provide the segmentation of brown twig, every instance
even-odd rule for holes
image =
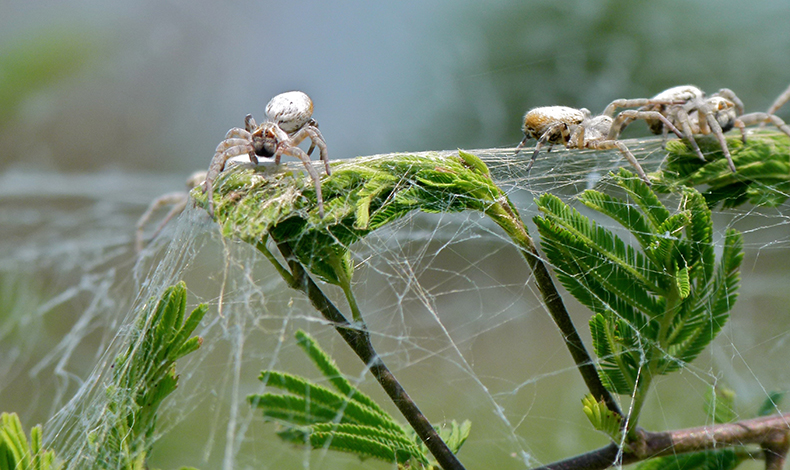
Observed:
[[[532,239],[527,232],[522,220],[506,199],[498,204],[491,206],[486,213],[502,227],[520,247],[522,253],[534,275],[536,284],[543,298],[545,306],[561,333],[563,339],[590,393],[598,400],[603,400],[609,410],[623,416],[621,411],[613,396],[604,386],[600,379],[595,363],[587,351],[582,340],[575,327],[546,266],[543,262]]]
[[[370,370],[440,465],[445,470],[464,470],[463,466],[422,413],[376,352],[370,340],[369,332],[362,325],[356,326],[348,321],[335,305],[331,302],[314,282],[297,259],[287,242],[278,242],[277,246],[291,270],[290,279],[286,279],[291,287],[306,294],[313,305],[325,318],[333,324],[338,332]],[[258,246],[262,250],[266,250],[265,246]]]
[[[665,432],[638,432],[638,442],[632,444],[633,451],[620,451],[619,447],[612,444],[597,450],[537,468],[532,470],[602,470],[616,464],[625,465],[657,457],[752,444],[760,445],[763,449],[766,463],[766,470],[781,470],[790,445],[790,413],[787,413],[737,422]]]

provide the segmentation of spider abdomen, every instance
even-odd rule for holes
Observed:
[[[539,140],[547,131],[551,131],[559,125],[564,125],[571,130],[580,124],[585,118],[584,110],[577,109],[564,106],[549,106],[530,109],[524,116],[523,130],[525,135]],[[558,132],[554,132],[547,141],[551,143],[561,143],[561,134]]]
[[[313,112],[313,103],[307,94],[299,91],[293,91],[280,94],[271,99],[267,105],[265,110],[268,120],[274,122],[284,131],[290,134],[302,128],[311,119]]]

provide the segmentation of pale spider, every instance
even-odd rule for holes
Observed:
[[[144,246],[144,228],[149,221],[156,210],[167,205],[172,205],[171,209],[160,223],[150,238],[152,239],[156,237],[171,219],[180,213],[186,208],[189,197],[189,191],[201,184],[206,178],[206,171],[201,170],[192,174],[186,181],[186,191],[168,193],[161,196],[152,201],[147,209],[139,219],[136,225],[135,248],[138,253],[142,251]]]
[[[531,169],[537,156],[544,145],[549,144],[549,152],[554,144],[563,144],[566,148],[587,149],[618,149],[623,156],[636,170],[639,176],[649,185],[651,184],[638,161],[623,143],[615,138],[609,138],[613,122],[613,117],[605,115],[592,116],[588,109],[578,109],[562,106],[535,107],[525,114],[522,130],[526,135],[516,149],[515,156],[519,153],[529,139],[537,139],[537,143],[526,171]],[[651,118],[663,120],[668,128],[681,135],[667,119],[659,113],[647,112]]]
[[[213,184],[219,173],[223,170],[228,159],[247,154],[251,162],[257,165],[258,157],[273,158],[277,165],[283,155],[292,156],[300,159],[314,182],[319,215],[323,219],[324,213],[320,176],[313,166],[309,155],[316,146],[320,149],[320,159],[324,161],[327,175],[331,174],[326,144],[316,122],[312,119],[313,107],[312,100],[304,93],[297,90],[276,95],[266,106],[266,121],[258,125],[251,115],[245,116],[245,128],[233,128],[228,131],[224,139],[217,147],[209,168],[203,188],[207,196],[209,207],[208,212],[214,216]],[[308,137],[311,141],[311,146],[307,154],[297,146]]]
[[[662,115],[683,131],[683,136],[701,160],[706,161],[694,137],[695,134],[714,134],[718,140],[731,170],[736,171],[730,152],[723,134],[736,126],[740,129],[742,140],[746,142],[745,126],[769,122],[790,136],[790,128],[779,118],[770,113],[757,113],[743,114],[744,108],[740,99],[729,89],[722,89],[709,97],[698,87],[687,85],[669,88],[648,100],[618,100],[609,105],[603,114],[612,115],[617,107],[628,107],[641,106],[637,112],[624,111],[615,119],[608,137],[612,139],[617,138],[625,127],[635,119],[645,119],[653,134],[667,134],[666,120],[659,120],[642,113],[653,112]]]

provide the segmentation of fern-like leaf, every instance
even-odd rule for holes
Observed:
[[[631,195],[637,205],[643,212],[649,221],[655,232],[659,228],[670,215],[670,213],[658,198],[656,194],[643,180],[624,168],[621,168],[615,177],[615,181]]]
[[[621,425],[622,425],[622,419],[621,415],[610,410],[606,405],[604,401],[597,401],[593,396],[588,394],[582,399],[583,411],[595,429],[604,433],[615,443],[619,445],[623,437]]]
[[[738,454],[734,449],[721,449],[717,450],[708,451],[654,458],[641,463],[635,467],[638,470],[734,470],[744,459],[743,454]]]
[[[294,402],[297,412],[310,413],[311,407],[318,407],[323,410],[332,410],[335,416],[342,416],[343,421],[388,429],[401,430],[400,426],[395,423],[387,416],[383,416],[377,411],[349,398],[318,385],[313,384],[302,378],[289,374],[276,371],[263,371],[259,379],[266,384],[289,392],[297,397],[301,397],[304,401]],[[272,401],[268,396],[265,400],[261,400],[262,395],[258,395],[257,406],[267,408]],[[326,413],[320,416],[328,417]],[[329,417],[330,422],[335,418]],[[256,398],[249,398],[254,401]]]
[[[650,234],[654,231],[649,223],[647,218],[636,208],[630,204],[624,204],[622,200],[617,199],[609,195],[596,191],[590,190],[586,190],[579,196],[579,200],[588,207],[610,217],[632,233],[644,249],[648,247],[652,240]]]
[[[374,458],[396,464],[415,463],[417,468],[430,468],[434,465],[428,450],[411,431],[407,431],[369,397],[356,388],[346,379],[330,356],[304,331],[299,330],[296,335],[299,345],[338,392],[310,382],[304,378],[277,371],[262,371],[260,378],[266,385],[283,390],[284,394],[267,393],[247,396],[248,400],[252,406],[262,409],[265,418],[278,422],[285,428],[276,434],[285,441],[309,445],[316,450],[324,448],[357,454],[361,458]],[[467,421],[460,427],[454,421],[450,430],[448,446],[454,453],[458,451],[468,435],[470,426]]]
[[[554,267],[558,278],[572,295],[594,313],[590,323],[595,351],[600,361],[599,375],[605,386],[616,393],[633,395],[639,406],[644,402],[643,384],[650,385],[654,376],[677,370],[695,358],[714,339],[725,323],[734,300],[738,282],[738,269],[742,256],[740,234],[728,230],[721,261],[716,269],[713,249],[711,212],[701,195],[691,188],[682,189],[680,210],[670,214],[650,187],[627,170],[621,169],[614,179],[629,195],[629,201],[589,190],[579,197],[580,202],[612,218],[631,233],[641,249],[628,245],[612,231],[599,225],[552,195],[543,194],[536,201],[542,216],[534,219],[541,236],[541,246]]]
[[[376,402],[353,386],[343,375],[338,368],[334,360],[324,351],[320,347],[316,341],[308,334],[302,330],[298,330],[296,333],[297,344],[301,347],[316,366],[335,388],[343,395],[369,408],[374,410],[379,414],[388,418],[394,422],[389,414],[384,411]]]

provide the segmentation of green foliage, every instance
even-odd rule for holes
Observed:
[[[757,205],[777,206],[783,203],[790,193],[790,139],[785,134],[773,132],[761,132],[750,135],[746,145],[739,138],[729,137],[727,141],[737,172],[733,173],[729,168],[718,141],[710,137],[697,138],[702,152],[712,161],[704,163],[681,141],[669,141],[666,147],[668,154],[667,161],[656,188],[664,190],[675,189],[681,186],[700,186],[705,185],[709,188],[702,193],[711,208],[721,202],[725,208],[736,207],[747,202]]]
[[[262,371],[260,378],[266,385],[282,390],[285,394],[267,393],[247,396],[251,405],[262,409],[264,417],[282,425],[283,429],[277,433],[279,437],[290,442],[309,445],[316,450],[325,448],[357,454],[361,458],[372,458],[420,468],[429,468],[435,466],[427,449],[412,431],[407,431],[369,397],[356,388],[343,376],[330,356],[323,351],[311,336],[301,330],[296,333],[298,343],[326,378],[336,391],[310,382],[303,378],[277,371]],[[447,427],[437,429],[452,451],[457,453],[469,434],[471,424],[467,421],[460,425],[454,421]]]
[[[672,215],[646,184],[627,170],[621,169],[614,180],[628,194],[628,201],[589,189],[579,196],[579,201],[588,207],[615,220],[632,235],[640,249],[630,245],[612,231],[587,218],[551,194],[544,194],[536,201],[543,216],[534,219],[542,236],[541,244],[559,279],[570,293],[594,312],[590,324],[595,351],[601,361],[600,376],[606,387],[617,393],[643,395],[653,376],[676,371],[695,358],[715,337],[726,321],[735,300],[739,279],[738,269],[742,259],[742,237],[733,229],[725,233],[723,252],[719,262],[715,263],[711,213],[702,196],[690,187],[681,189],[680,209]]]
[[[332,175],[321,178],[325,212],[323,219],[318,216],[313,183],[310,178],[297,178],[290,172],[267,173],[247,165],[237,165],[224,171],[215,184],[215,213],[225,236],[234,236],[259,247],[270,236],[278,242],[288,242],[301,263],[311,272],[326,282],[342,286],[348,284],[354,268],[347,248],[374,230],[391,223],[416,210],[432,213],[472,210],[486,212],[493,206],[507,200],[506,195],[491,181],[487,166],[473,155],[460,151],[457,156],[441,156],[437,154],[360,158],[332,163]],[[205,196],[199,188],[191,193],[200,204],[206,204]]]
[[[0,127],[13,118],[24,99],[39,90],[77,71],[86,65],[91,56],[96,54],[98,41],[86,35],[84,30],[75,30],[48,27],[47,31],[35,37],[21,40],[17,38],[9,44],[4,44],[4,50],[0,57],[0,121]]]
[[[778,405],[784,397],[785,393],[783,392],[778,392],[774,391],[769,393],[769,395],[766,399],[761,405],[757,413],[757,416],[767,416],[777,412]]]
[[[42,428],[39,424],[31,430],[29,442],[27,439],[18,416],[14,413],[1,413],[0,418],[0,470],[54,470],[62,468],[62,464],[56,463],[54,452],[43,448],[42,441]]]
[[[14,414],[3,413],[0,424],[0,470],[22,469],[39,470],[61,469],[67,463],[72,468],[143,470],[147,468],[145,460],[151,449],[159,404],[177,387],[178,377],[175,373],[175,361],[198,349],[202,341],[199,337],[190,337],[206,312],[208,306],[200,305],[185,318],[186,300],[186,287],[183,282],[167,289],[158,301],[152,298],[139,313],[126,350],[117,356],[113,364],[113,378],[106,388],[106,402],[98,417],[98,422],[85,437],[84,452],[77,452],[79,461],[57,462],[53,451],[42,450],[42,426],[35,426],[31,432],[31,443],[27,442],[18,417]]]
[[[199,348],[203,339],[199,337],[190,337],[208,309],[204,304],[197,307],[185,319],[186,301],[186,285],[182,282],[168,288],[158,301],[152,298],[139,313],[126,350],[117,356],[114,362],[112,383],[106,389],[107,400],[100,422],[88,435],[90,450],[87,464],[92,468],[135,469],[145,468],[145,455],[150,452],[159,407],[163,400],[176,389],[178,381],[174,362]]]
[[[732,470],[745,460],[753,458],[749,450],[743,448],[735,447],[654,458],[643,462],[636,466],[636,470]],[[731,390],[719,387],[711,387],[705,397],[705,407],[708,414],[716,424],[735,422],[738,415],[735,408],[735,393]],[[776,412],[776,407],[784,394],[776,392],[771,392],[758,411],[757,416],[765,416]]]
[[[738,416],[735,407],[735,394],[732,390],[720,387],[710,387],[707,392],[705,398],[705,405],[706,411],[714,423],[727,423],[736,421]]]
[[[679,455],[674,455],[656,458],[641,463],[636,466],[636,470],[732,470],[745,460],[745,456],[733,449],[718,449],[720,450],[705,451]]]
[[[604,401],[596,401],[592,395],[588,394],[582,399],[583,411],[595,429],[604,433],[609,436],[614,443],[619,444],[622,442],[622,419],[620,415],[608,409]]]

